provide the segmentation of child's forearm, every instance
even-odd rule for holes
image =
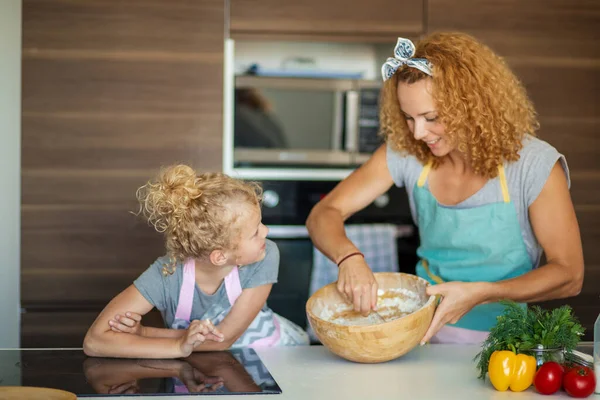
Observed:
[[[183,356],[178,339],[166,337],[147,337],[109,331],[103,332],[88,332],[84,340],[84,351],[88,356],[103,357],[134,358],[177,358]]]
[[[207,340],[204,342],[195,346],[193,352],[211,351],[217,351],[226,350],[230,348],[238,339],[241,335],[241,333],[238,333],[228,328],[227,325],[223,323],[217,326],[221,331],[224,335],[224,341],[219,341]]]
[[[179,339],[184,335],[186,331],[182,329],[177,329],[159,328],[143,326],[142,331],[142,336],[153,338],[172,338]]]
[[[193,352],[211,351],[215,351],[226,350],[230,348],[233,343],[234,342],[228,341],[226,338],[223,342],[219,342],[210,340],[207,340],[204,342],[195,346]]]

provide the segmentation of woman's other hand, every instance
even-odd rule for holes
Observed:
[[[422,340],[421,344],[427,343],[443,326],[449,323],[453,324],[457,322],[468,312],[475,306],[484,302],[485,298],[485,282],[448,282],[426,287],[426,293],[430,296],[441,296],[441,301],[436,310],[430,326]]]
[[[366,316],[372,310],[376,309],[378,285],[373,273],[365,261],[363,257],[353,256],[342,262],[339,268],[339,273],[337,285],[338,291],[347,298],[348,301],[353,304],[354,310]]]
[[[144,328],[141,323],[142,315],[132,312],[126,312],[125,315],[118,314],[112,319],[108,323],[112,331],[116,332],[125,333],[135,334],[140,336],[144,336]]]

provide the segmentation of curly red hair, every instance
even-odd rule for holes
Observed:
[[[497,167],[505,161],[518,161],[524,138],[527,134],[534,136],[539,126],[535,110],[523,86],[504,61],[490,49],[465,33],[433,33],[416,44],[415,58],[426,58],[433,66],[433,78],[415,68],[403,66],[383,84],[380,114],[382,134],[389,145],[396,150],[411,154],[424,164],[432,159],[434,168],[440,164],[441,159],[434,157],[425,143],[415,139],[411,133],[400,109],[397,92],[399,82],[412,83],[425,79],[432,79],[432,95],[440,122],[444,125],[447,137],[466,158],[476,174],[492,178],[497,176]]]

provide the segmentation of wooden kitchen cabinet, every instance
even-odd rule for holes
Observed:
[[[394,41],[399,35],[419,35],[424,29],[424,0],[402,0],[394,1],[384,0],[358,1],[350,2],[338,0],[327,1],[309,0],[298,2],[285,2],[274,0],[230,0],[230,29],[233,38],[248,36],[252,37],[303,38],[316,38],[324,40],[385,41]]]
[[[575,58],[580,57],[586,59],[580,65],[588,65],[591,58],[600,57],[600,46],[597,45],[600,20],[600,2],[596,0],[530,0],[526,1],[512,0],[427,0],[427,31],[458,31],[470,33],[487,44],[503,56],[532,58],[548,57],[554,59],[555,65],[569,65],[569,59],[576,64]]]
[[[35,309],[22,314],[21,344],[20,348],[79,348],[83,346],[83,341],[87,331],[98,315],[102,308],[96,310],[76,309],[69,311],[52,311],[41,309]],[[153,310],[144,316],[142,325],[154,327],[165,328],[159,311]]]
[[[165,253],[162,237],[137,216],[136,190],[155,174],[161,166],[177,163],[189,164],[201,171],[222,171],[223,69],[225,26],[225,6],[223,0],[141,0],[115,1],[23,0],[22,118],[21,265],[22,344],[27,347],[80,346],[85,332],[100,310],[116,295],[128,286],[159,256]]]

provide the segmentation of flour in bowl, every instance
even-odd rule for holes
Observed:
[[[377,311],[382,318],[387,322],[397,319],[416,311],[423,306],[423,301],[418,293],[405,289],[399,288],[397,289],[378,290]],[[321,311],[320,318],[327,321],[342,325],[368,325],[382,323],[381,319],[375,313],[371,313],[367,316],[363,316],[354,310],[352,304],[342,303],[332,307],[328,306]]]

